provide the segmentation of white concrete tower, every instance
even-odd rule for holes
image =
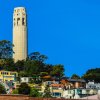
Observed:
[[[26,13],[26,11],[24,7],[18,7],[14,9],[13,18],[13,43],[14,45],[13,50],[14,52],[13,57],[15,61],[15,62],[19,60],[25,60],[27,57],[27,21],[26,16],[27,18]]]

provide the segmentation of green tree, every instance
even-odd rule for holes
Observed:
[[[44,62],[47,58],[48,57],[38,52],[34,52],[30,54],[29,53],[28,59],[32,60],[41,61],[39,62]]]
[[[44,91],[44,93],[43,97],[46,98],[51,98],[52,97],[49,86],[47,85]]]
[[[19,78],[22,77],[28,77],[27,72],[25,71],[20,71],[19,74]]]
[[[64,69],[63,65],[59,65],[61,64],[53,66],[53,70],[51,71],[51,75],[56,77],[61,78],[64,74]]]
[[[78,74],[73,74],[71,77],[71,79],[80,79],[80,76],[76,75]]]
[[[96,68],[94,69],[90,69],[81,77],[83,78],[87,81],[93,81],[93,80],[98,83],[100,82],[100,68]]]
[[[25,61],[23,60],[18,60],[15,64],[16,71],[21,72],[19,71],[23,71],[25,67],[24,66]]]
[[[15,71],[16,70],[14,60],[11,58],[7,58],[9,59],[4,59],[3,69],[9,71]]]
[[[0,94],[6,94],[6,90],[4,86],[1,84],[0,85]]]
[[[5,40],[1,40],[3,41],[0,41],[0,59],[5,59],[12,58],[13,51],[12,47],[13,49],[13,44],[9,41]]]
[[[47,72],[50,76],[50,74],[53,69],[53,65],[51,64],[45,64],[44,68],[44,72]]]
[[[45,67],[44,63],[41,62],[36,60],[27,60],[25,63],[25,71],[27,72],[28,76],[33,76],[34,74],[39,75],[41,71],[42,73],[44,70],[44,65]]]
[[[5,63],[5,59],[0,59],[0,70],[2,70],[3,69],[6,62]]]
[[[31,88],[30,95],[30,96],[35,97],[41,97],[42,95],[37,91],[39,90],[35,88]]]
[[[18,89],[18,93],[21,94],[27,95],[30,94],[30,87],[27,85],[29,84],[23,83],[22,82]]]
[[[18,94],[18,89],[13,89],[12,94]]]

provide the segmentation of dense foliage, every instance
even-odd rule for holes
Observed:
[[[18,89],[18,93],[20,94],[29,95],[30,93],[30,87],[27,85],[29,84],[23,83],[22,82]]]
[[[80,79],[80,76],[76,75],[78,74],[73,74],[71,77],[71,79]]]
[[[3,59],[7,59],[12,57],[13,51],[12,47],[13,47],[12,43],[11,42],[6,40],[2,40],[1,42],[0,40],[0,58]]]
[[[96,69],[91,69],[86,72],[82,77],[83,78],[88,81],[93,81],[99,83],[100,83],[100,68],[94,68]]]
[[[6,94],[6,90],[4,86],[1,84],[0,85],[0,94]]]
[[[35,88],[31,88],[30,92],[30,96],[33,97],[42,97],[42,94],[37,91],[39,90]]]
[[[46,98],[51,98],[52,97],[49,86],[47,85],[44,91],[43,97]]]
[[[13,89],[12,92],[12,94],[18,94],[18,89]]]

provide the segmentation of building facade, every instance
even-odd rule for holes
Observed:
[[[4,82],[9,81],[11,81],[15,82],[17,80],[18,74],[17,72],[10,71],[6,71],[2,70],[0,72],[0,81]]]
[[[15,61],[15,62],[19,60],[25,60],[27,57],[27,20],[26,11],[24,7],[18,7],[14,9],[13,18],[13,43],[14,45],[13,50],[14,52],[13,57]]]
[[[86,84],[86,88],[89,89],[96,89],[100,90],[100,83],[96,83],[93,81],[94,82],[89,82]]]

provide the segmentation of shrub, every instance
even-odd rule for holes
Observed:
[[[39,90],[35,88],[31,88],[30,95],[30,96],[35,97],[41,97],[41,94],[37,91]]]
[[[18,89],[18,93],[21,94],[27,95],[30,94],[30,87],[27,85],[29,84],[23,83],[22,82]]]
[[[6,90],[4,86],[1,84],[0,85],[0,94],[6,94]]]
[[[18,89],[14,89],[12,92],[12,94],[18,94]]]

